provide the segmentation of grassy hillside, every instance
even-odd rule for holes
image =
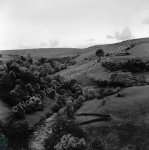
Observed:
[[[149,57],[149,38],[142,39],[138,39],[130,40],[131,45],[134,45],[127,51],[129,55],[115,55],[104,60],[103,62],[108,62],[111,64],[119,65],[121,62],[121,68],[115,71],[108,69],[100,62],[100,58],[95,54],[98,49],[103,49],[103,51],[109,53],[117,50],[127,42],[125,41],[118,43],[103,45],[96,45],[85,49],[67,48],[58,48],[30,49],[1,51],[2,56],[0,60],[6,62],[16,57],[17,59],[7,64],[9,68],[7,68],[1,72],[1,96],[3,96],[3,102],[0,100],[0,120],[6,120],[12,110],[4,104],[6,96],[8,104],[14,106],[13,102],[16,103],[22,100],[22,96],[26,101],[29,97],[33,98],[37,92],[41,96],[40,101],[30,106],[23,108],[23,113],[20,109],[20,116],[22,112],[23,119],[15,120],[16,122],[26,120],[29,127],[36,125],[42,120],[54,113],[59,112],[63,114],[66,110],[67,103],[73,107],[76,112],[73,114],[76,120],[82,128],[86,130],[86,139],[88,143],[93,139],[98,138],[100,142],[106,146],[104,150],[119,150],[123,147],[127,147],[131,146],[136,148],[135,150],[148,150],[149,145],[148,141],[149,137],[149,130],[148,126],[149,122],[149,93],[148,95],[149,87],[149,65],[148,61]],[[52,88],[53,84],[59,82],[60,77],[56,75],[64,76],[62,77],[67,78],[74,79],[78,82],[76,83],[67,84],[57,89],[56,90],[54,97],[46,92],[46,96],[42,93],[47,87]],[[129,72],[132,76],[122,84],[115,80],[110,78],[110,74],[113,73],[117,74],[120,73],[125,74],[125,72]],[[133,69],[129,70],[130,68],[125,64],[129,59],[141,57],[140,59],[130,63],[137,71],[133,73]],[[36,133],[40,138],[40,125]],[[32,142],[42,143],[41,140],[35,142],[34,136]],[[144,65],[147,69],[141,68],[141,65]],[[46,123],[44,121],[43,125],[46,129]],[[8,92],[5,84],[9,87]],[[5,78],[3,78],[3,73],[5,73]],[[47,128],[44,132],[47,130],[52,130]],[[0,68],[4,67],[2,64]],[[138,70],[137,66],[140,67]],[[46,59],[41,59],[43,57]]]

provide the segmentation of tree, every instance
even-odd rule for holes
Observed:
[[[70,134],[66,134],[68,135],[64,135],[61,139],[61,140],[54,148],[57,150],[69,150],[67,149],[74,150],[85,150],[86,148],[86,143],[84,139],[83,138],[79,139],[78,137],[75,137]]]
[[[104,51],[102,49],[98,49],[96,52],[96,54],[99,58],[100,57],[104,55]]]
[[[19,58],[23,61],[26,61],[26,58],[23,56],[22,56]]]
[[[80,128],[78,124],[75,120],[76,119],[67,119],[69,118],[65,115],[63,115],[59,113],[54,117],[52,125],[52,134],[48,137],[50,138],[47,138],[45,142],[45,146],[46,150],[55,150],[54,146],[59,142],[62,137],[63,136],[69,134],[70,134],[75,137],[78,137],[79,139],[84,137],[85,135],[84,131]],[[69,150],[81,150],[81,148],[79,147],[80,149],[71,149],[71,146]],[[61,149],[64,150],[66,149]],[[56,150],[58,150],[57,148]],[[82,150],[84,150],[83,148]]]
[[[31,65],[33,63],[33,59],[31,58],[30,57],[28,61]]]

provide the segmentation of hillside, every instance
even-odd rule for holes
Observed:
[[[9,114],[14,114],[15,118],[13,122],[18,123],[23,121],[27,121],[27,125],[31,134],[31,140],[29,138],[30,148],[44,149],[44,141],[49,140],[55,133],[51,135],[52,122],[56,120],[56,117],[52,120],[49,118],[54,115],[61,114],[65,116],[74,115],[73,118],[83,130],[86,134],[85,140],[90,143],[92,139],[99,139],[102,144],[106,146],[104,150],[120,150],[120,148],[129,146],[140,147],[136,150],[148,150],[149,145],[148,141],[149,137],[148,127],[149,121],[149,93],[149,38],[142,39],[129,40],[130,47],[127,51],[127,56],[125,51],[120,50],[127,42],[125,41],[118,43],[103,45],[96,45],[85,49],[67,48],[44,49],[18,50],[1,51],[2,57],[0,58],[1,62],[1,73],[0,82],[1,88],[0,95],[3,101],[0,101],[0,120],[4,121],[8,118]],[[31,99],[37,100],[35,103],[26,105],[15,113],[11,113],[11,108],[23,100],[27,101]],[[110,57],[106,57],[101,63],[101,58],[95,55],[98,49],[102,49],[106,55],[119,50],[121,51]],[[59,87],[56,85],[62,79],[69,79],[72,80]],[[51,92],[53,88],[55,92]],[[8,62],[6,67],[5,62]],[[16,148],[12,142],[11,144]]]

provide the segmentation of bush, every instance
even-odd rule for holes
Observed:
[[[24,71],[26,72],[22,71],[19,73],[19,77],[23,82],[28,83],[33,83],[34,82],[35,84],[36,78],[34,75],[35,74],[33,74],[29,71]]]
[[[146,77],[143,75],[142,75],[137,78],[137,79],[139,83],[145,83],[146,81]]]
[[[88,100],[95,99],[96,98],[95,94],[95,90],[93,89],[89,89],[88,92]]]
[[[133,59],[129,59],[124,65],[126,69],[132,72],[135,72],[142,71],[146,68],[146,64],[143,62],[141,58],[135,58]]]
[[[62,106],[57,103],[55,103],[52,108],[53,113],[54,112],[58,112],[63,106]]]
[[[84,139],[83,138],[79,139],[78,137],[75,137],[70,134],[66,134],[68,135],[64,135],[61,139],[59,143],[54,147],[56,150],[69,150],[67,149],[74,150],[85,150],[86,148],[86,143]]]
[[[79,109],[82,105],[82,101],[78,99],[74,100],[73,104],[74,102],[74,106],[75,110]]]
[[[86,99],[85,96],[81,95],[78,97],[78,100],[82,102],[82,103],[85,102]]]
[[[60,70],[61,69],[57,66],[54,68],[55,72],[59,72]]]
[[[23,61],[26,61],[26,58],[23,56],[22,56],[19,58]]]
[[[130,72],[124,72],[122,73],[111,73],[109,77],[112,83],[117,84],[118,86],[118,84],[123,86],[127,84],[127,82],[128,84],[131,77],[132,79],[132,76]]]
[[[24,118],[25,115],[25,111],[22,107],[21,109],[19,105],[18,108],[18,110],[12,114],[18,119],[20,119]]]
[[[117,71],[121,69],[121,66],[118,64],[111,62],[104,62],[103,61],[102,66],[111,71]]]
[[[104,81],[100,80],[93,80],[93,83],[99,87],[105,87],[109,86],[109,84],[107,80],[102,80]]]
[[[79,138],[83,138],[84,137],[84,133],[83,131],[75,121],[74,119],[69,119],[66,117],[68,116],[62,115],[58,113],[56,117],[54,118],[52,126],[52,134],[45,142],[45,146],[46,150],[55,150],[54,146],[59,143],[59,142],[63,135],[71,134],[71,135]]]
[[[99,89],[97,91],[98,98],[103,98],[105,95],[105,89],[103,88]]]
[[[96,54],[99,58],[100,57],[104,55],[104,51],[102,49],[98,49],[96,52]]]
[[[28,61],[31,65],[33,63],[33,59],[31,58],[30,57]]]

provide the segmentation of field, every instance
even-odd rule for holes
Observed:
[[[90,138],[98,138],[107,146],[104,150],[120,150],[121,147],[131,146],[136,148],[135,150],[149,150],[149,134],[148,130],[149,120],[149,75],[148,70],[143,69],[140,67],[138,71],[134,72],[134,70],[125,64],[131,59],[138,59],[147,64],[149,60],[149,38],[145,38],[143,39],[138,39],[130,40],[131,48],[127,50],[128,55],[123,54],[123,52],[119,52],[119,55],[115,55],[111,57],[107,57],[103,62],[100,62],[99,58],[96,54],[97,49],[102,49],[106,53],[111,53],[123,47],[126,42],[122,42],[108,45],[97,45],[85,49],[65,48],[46,49],[12,50],[1,51],[2,56],[0,60],[5,62],[0,66],[2,67],[10,60],[19,58],[20,56],[32,58],[35,62],[42,58],[46,58],[47,62],[38,61],[40,62],[40,66],[47,66],[46,70],[50,66],[48,59],[59,59],[60,63],[53,64],[60,68],[58,65],[62,65],[63,59],[64,57],[67,67],[64,69],[60,69],[52,74],[50,74],[50,80],[57,80],[56,75],[59,75],[66,79],[67,78],[75,79],[77,83],[84,93],[80,96],[88,96],[84,102],[83,100],[81,107],[76,109],[74,117],[76,121],[79,123],[80,127],[87,131],[88,140],[90,141]],[[63,87],[59,89],[55,98],[52,98],[47,95],[42,97],[42,109],[25,115],[24,119],[17,119],[17,122],[26,120],[30,128],[32,128],[37,125],[42,120],[49,119],[48,115],[53,114],[53,107],[58,100],[58,96],[62,94],[66,98],[71,98],[75,101],[77,98],[73,95],[77,94],[73,91],[74,85],[68,85],[73,90],[67,91],[69,88],[64,88],[62,92]],[[125,72],[130,72],[132,76],[127,84],[122,85],[119,83],[115,82],[115,85],[111,82],[110,73],[123,73]],[[0,103],[0,120],[5,121],[11,113],[11,106],[8,107],[3,99]],[[106,62],[117,65],[122,64],[124,68],[113,71],[107,68],[102,64]],[[35,140],[39,139],[43,135],[37,134],[32,139],[30,143],[30,148],[35,148],[40,142],[40,148],[43,146],[40,141],[36,143]],[[21,79],[25,85],[26,80],[16,72],[17,77]],[[38,81],[41,87],[45,87],[48,85],[44,82]],[[36,85],[30,81],[32,88]],[[102,96],[101,88],[106,94]],[[47,76],[43,80],[48,81]],[[31,65],[26,69],[29,69],[33,66]],[[106,81],[107,85],[101,81]],[[56,70],[56,66],[52,67]],[[142,74],[145,79],[142,79]],[[98,83],[103,83],[102,86]],[[139,149],[135,147],[140,146]],[[73,65],[72,62],[76,62]],[[44,75],[40,76],[44,78]],[[45,127],[47,127],[44,123]]]

